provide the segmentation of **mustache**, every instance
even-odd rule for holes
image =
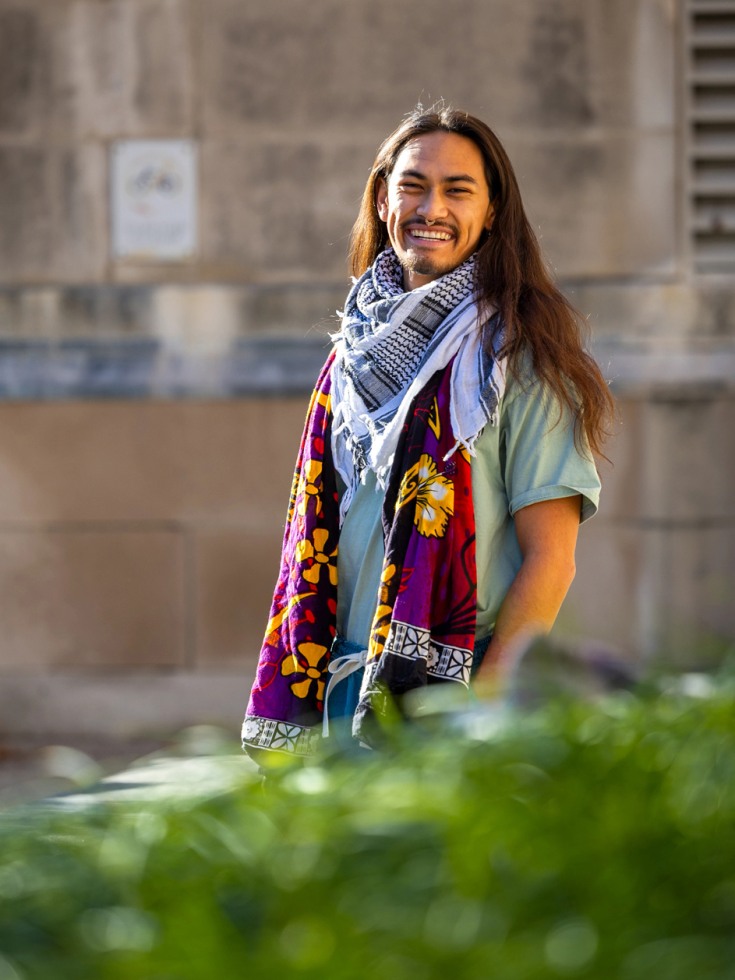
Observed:
[[[428,222],[423,218],[414,218],[402,223],[401,228],[403,231],[411,226],[422,226],[432,230],[444,230],[449,232],[456,236],[459,230],[450,222],[439,220]]]

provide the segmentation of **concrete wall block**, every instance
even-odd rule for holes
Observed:
[[[106,259],[106,219],[104,198],[105,176],[102,148],[91,144],[81,144],[74,148],[0,147],[0,275],[4,282],[18,283],[54,280],[97,280],[103,275]]]
[[[735,590],[735,570],[732,559],[735,549],[735,525],[724,523],[712,528],[688,528],[639,531],[644,543],[638,575],[641,640],[644,653],[653,661],[687,670],[713,667],[735,643],[735,607],[731,601]]]
[[[69,43],[70,74],[76,93],[77,125],[83,134],[102,136],[174,136],[189,135],[193,120],[193,79],[192,42],[193,30],[191,0],[143,0],[133,3],[123,0],[100,3],[93,0],[77,0],[71,5]]]
[[[598,468],[602,482],[600,516],[606,519],[635,518],[641,510],[641,468],[644,464],[643,433],[642,418],[645,412],[645,403],[638,399],[618,399],[616,403],[617,417],[612,435],[605,446],[605,451],[611,462],[604,460],[598,461]]]
[[[51,217],[54,208],[52,171],[53,167],[48,158],[50,153],[38,148],[20,148],[0,147],[0,267],[3,280],[13,282],[37,274],[53,265],[54,260],[53,221]]]
[[[108,251],[108,217],[106,203],[107,172],[103,148],[99,144],[85,143],[71,149],[59,151],[55,174],[56,178],[54,220],[55,260],[53,270],[49,276],[43,277],[36,274],[36,278],[50,278],[65,282],[86,282],[102,279],[106,271]]]
[[[59,293],[57,288],[53,287],[30,289],[13,286],[6,286],[0,290],[0,335],[4,338],[30,339],[47,338],[57,335],[59,327]]]
[[[653,652],[665,663],[672,663],[687,669],[698,666],[709,667],[718,662],[724,652],[735,649],[735,605],[732,600],[735,590],[735,525],[730,521],[707,528],[684,528],[672,531],[656,531],[654,537],[655,551],[652,557],[659,575],[660,597],[660,618],[654,633]]]
[[[231,131],[233,122],[268,128],[294,125],[297,131],[309,120],[309,131],[351,128],[356,137],[370,128],[376,144],[420,98],[431,101],[441,95],[453,99],[472,90],[471,84],[460,91],[456,66],[460,36],[464,34],[463,68],[472,65],[472,32],[467,30],[462,17],[446,17],[437,4],[423,4],[419,16],[414,2],[400,4],[323,2],[317,5],[297,0],[282,0],[277,9],[242,5],[235,0],[215,0],[216,15],[207,20],[204,38],[204,119],[207,132],[221,136]],[[432,65],[431,91],[427,93],[425,61],[415,53],[429,51]],[[442,16],[442,45],[437,45],[436,13]],[[395,44],[391,40],[405,38],[411,53]]]
[[[248,333],[290,333],[301,338],[318,336],[323,337],[335,331],[339,324],[338,310],[342,309],[350,283],[347,278],[340,275],[334,284],[317,282],[307,283],[290,283],[265,285],[248,290],[242,310],[244,321],[241,326],[242,331]]]
[[[72,529],[19,531],[0,529],[0,613],[3,624],[3,639],[0,645],[0,669],[36,670],[42,667],[82,667],[174,666],[183,662],[183,557],[180,536],[173,532],[92,530],[81,527]]]
[[[311,123],[310,127],[353,127],[355,134],[371,129],[377,143],[420,98],[426,104],[439,97],[480,114],[499,127],[585,127],[589,125],[672,125],[674,44],[669,0],[627,0],[613,5],[601,0],[535,0],[521,4],[508,0],[481,3],[459,0],[449,13],[441,0],[378,0],[348,3],[283,0],[276,7],[244,5],[234,0],[213,0],[204,30],[204,100],[207,131],[222,135],[235,122],[267,126]]]
[[[41,27],[37,10],[32,7],[15,5],[6,9],[0,9],[0,135],[23,135],[33,130],[40,107],[41,71]]]
[[[644,492],[646,514],[676,521],[712,521],[735,517],[735,440],[731,437],[735,427],[735,396],[677,400],[673,392],[669,398],[646,405],[644,435],[646,484]]]
[[[587,31],[589,61],[593,65],[592,98],[595,109],[595,122],[611,126],[633,126],[639,128],[673,128],[676,124],[676,73],[678,34],[677,28],[678,6],[675,0],[624,0],[613,4],[600,0],[591,3],[583,1]],[[540,0],[541,5],[550,9],[550,15],[558,3],[547,4]],[[542,75],[538,81],[539,87],[545,87]]]
[[[574,281],[566,283],[566,291],[572,301],[588,317],[595,340],[610,348],[628,347],[664,353],[678,352],[688,356],[696,356],[717,350],[718,345],[731,350],[735,333],[735,294],[727,276],[716,280],[628,281]],[[694,338],[698,341],[696,347],[686,342]]]
[[[703,293],[692,282],[678,281],[661,282],[651,281],[589,281],[570,282],[565,291],[575,305],[588,317],[595,342],[617,347],[623,344],[633,344],[639,349],[644,344],[655,344],[663,341],[670,347],[673,341],[683,341],[695,334],[699,336],[735,334],[735,298],[731,299],[732,291],[723,289],[711,297],[708,290]],[[720,323],[719,329],[715,330],[715,323]]]
[[[336,311],[342,307],[349,284],[345,275],[333,284],[314,282],[237,285],[211,284],[192,286],[168,283],[156,285],[75,284],[31,287],[0,286],[0,340],[28,338],[110,340],[148,337],[158,339],[166,348],[191,355],[228,354],[238,340],[272,337],[281,340],[289,336],[296,343],[324,338],[339,326]]]
[[[244,531],[238,528],[199,530],[194,536],[196,595],[195,601],[196,631],[196,662],[200,669],[229,666],[242,673],[257,661],[264,634],[279,565],[281,536],[269,529]]]
[[[19,522],[26,526],[49,521],[105,521],[172,520],[235,524],[252,529],[271,528],[277,538],[283,525],[299,439],[307,405],[305,397],[280,400],[262,399],[222,402],[75,402],[59,404],[0,404],[0,521]]]
[[[639,574],[641,563],[642,540],[636,530],[605,519],[600,515],[580,529],[576,554],[577,573],[553,631],[556,636],[586,641],[612,650],[624,658],[636,662],[642,657],[638,603]]]
[[[203,86],[204,119],[207,132],[229,133],[233,121],[266,122],[276,127],[301,118],[313,81],[312,71],[322,78],[325,62],[329,63],[338,31],[340,4],[334,0],[317,4],[296,0],[281,0],[276,7],[243,4],[235,0],[213,0],[202,26]]]
[[[715,391],[710,398],[677,398],[673,391],[666,400],[619,400],[620,426],[618,436],[611,441],[609,454],[615,466],[602,465],[604,485],[603,508],[606,516],[641,521],[679,524],[686,522],[702,525],[735,517],[735,500],[732,489],[735,479],[735,445],[730,435],[735,427],[735,397],[731,394],[718,397]]]
[[[143,293],[150,297],[149,319],[151,332],[173,350],[205,355],[230,353],[238,340],[264,340],[268,337],[277,337],[281,342],[290,335],[294,344],[324,338],[338,326],[336,311],[342,306],[349,284],[345,276],[335,285],[316,282],[233,285],[216,284],[191,287],[166,284]],[[136,287],[128,287],[132,298],[136,293]]]
[[[542,140],[510,139],[506,141],[531,221],[541,239],[543,250],[558,276],[570,278],[625,276],[639,277],[673,275],[677,264],[675,213],[671,203],[675,194],[675,148],[672,134],[632,135],[622,136],[618,134]]]
[[[142,124],[158,134],[181,130],[188,134],[193,123],[194,80],[197,76],[193,61],[193,29],[191,0],[149,0],[138,7],[135,28],[138,57],[138,70],[133,97],[133,103]]]
[[[668,0],[625,0],[611,5],[603,0],[538,0],[517,5],[511,0],[500,0],[477,6],[473,28],[476,70],[475,87],[486,94],[485,99],[498,125],[541,130],[622,127],[673,127],[675,46],[672,5]],[[502,85],[504,107],[497,106],[494,95]],[[489,61],[482,57],[483,47],[490,56]]]
[[[98,339],[151,333],[151,317],[152,291],[149,287],[141,286],[130,287],[105,284],[90,286],[85,284],[63,287],[56,292],[55,334],[59,337],[93,337]],[[28,302],[32,304],[32,294],[27,294]],[[29,319],[34,314],[31,304]]]
[[[241,273],[267,281],[288,275],[297,280],[316,275],[320,280],[340,279],[347,283],[345,259],[350,229],[357,213],[361,194],[374,150],[358,143],[351,145],[311,142],[289,145],[274,141],[218,144],[208,140],[202,148],[202,262],[213,271],[239,268]]]
[[[66,143],[71,138],[118,135],[189,135],[193,120],[194,86],[192,0],[113,0],[104,4],[94,0],[69,0],[63,3],[51,3],[46,0],[17,0],[0,11],[0,137],[52,139]]]
[[[595,644],[609,647],[642,666],[654,661],[686,669],[711,668],[735,642],[735,608],[731,600],[735,587],[735,570],[732,559],[735,549],[735,526],[731,523],[706,529],[686,527],[664,529],[601,519],[597,519],[581,530],[577,550],[577,574],[554,631],[560,636],[587,637]]]
[[[75,24],[78,20],[79,4],[74,0],[57,3],[46,0],[13,0],[2,5],[6,8],[0,12],[0,137],[17,142],[45,143],[50,141],[65,143],[84,135],[82,105],[86,98],[83,88],[90,81],[83,69],[84,56]]]
[[[692,318],[692,323],[698,336],[711,336],[718,339],[731,340],[735,335],[735,294],[728,276],[713,282],[702,281],[693,292],[697,305],[695,314]]]
[[[92,738],[108,736],[116,739],[171,738],[187,726],[207,724],[219,725],[228,729],[237,740],[254,673],[253,665],[248,665],[237,682],[233,682],[232,670],[215,672],[167,671],[157,674],[144,669],[109,672],[89,670],[85,671],[26,673],[3,671],[0,680],[0,731],[3,735],[20,736],[63,742],[80,735]]]

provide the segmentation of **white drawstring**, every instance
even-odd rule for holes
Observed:
[[[334,686],[344,680],[356,671],[366,666],[367,650],[360,651],[339,656],[330,661],[328,670],[331,675],[327,683],[324,705],[324,713],[322,733],[325,738],[329,733],[329,725],[328,704],[330,695]]]

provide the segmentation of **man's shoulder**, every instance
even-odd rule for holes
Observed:
[[[538,374],[535,370],[531,351],[524,347],[506,367],[506,384],[503,402],[507,406],[520,397],[526,397],[537,395],[541,384]]]

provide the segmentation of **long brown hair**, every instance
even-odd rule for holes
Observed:
[[[600,455],[613,415],[613,399],[598,366],[584,348],[587,331],[586,322],[559,291],[544,263],[536,237],[526,215],[512,165],[499,139],[484,122],[462,111],[441,105],[425,110],[419,105],[380,146],[364,191],[360,211],[352,231],[349,256],[352,274],[359,277],[389,243],[386,224],[378,217],[375,198],[378,180],[388,181],[403,148],[414,138],[437,131],[454,133],[471,139],[482,153],[488,186],[495,213],[491,231],[482,234],[476,269],[478,301],[483,322],[494,308],[498,310],[504,331],[503,351],[508,357],[509,369],[518,376],[522,354],[530,351],[535,372],[562,405],[568,406],[576,419],[575,436],[578,442],[583,433],[593,452]]]

